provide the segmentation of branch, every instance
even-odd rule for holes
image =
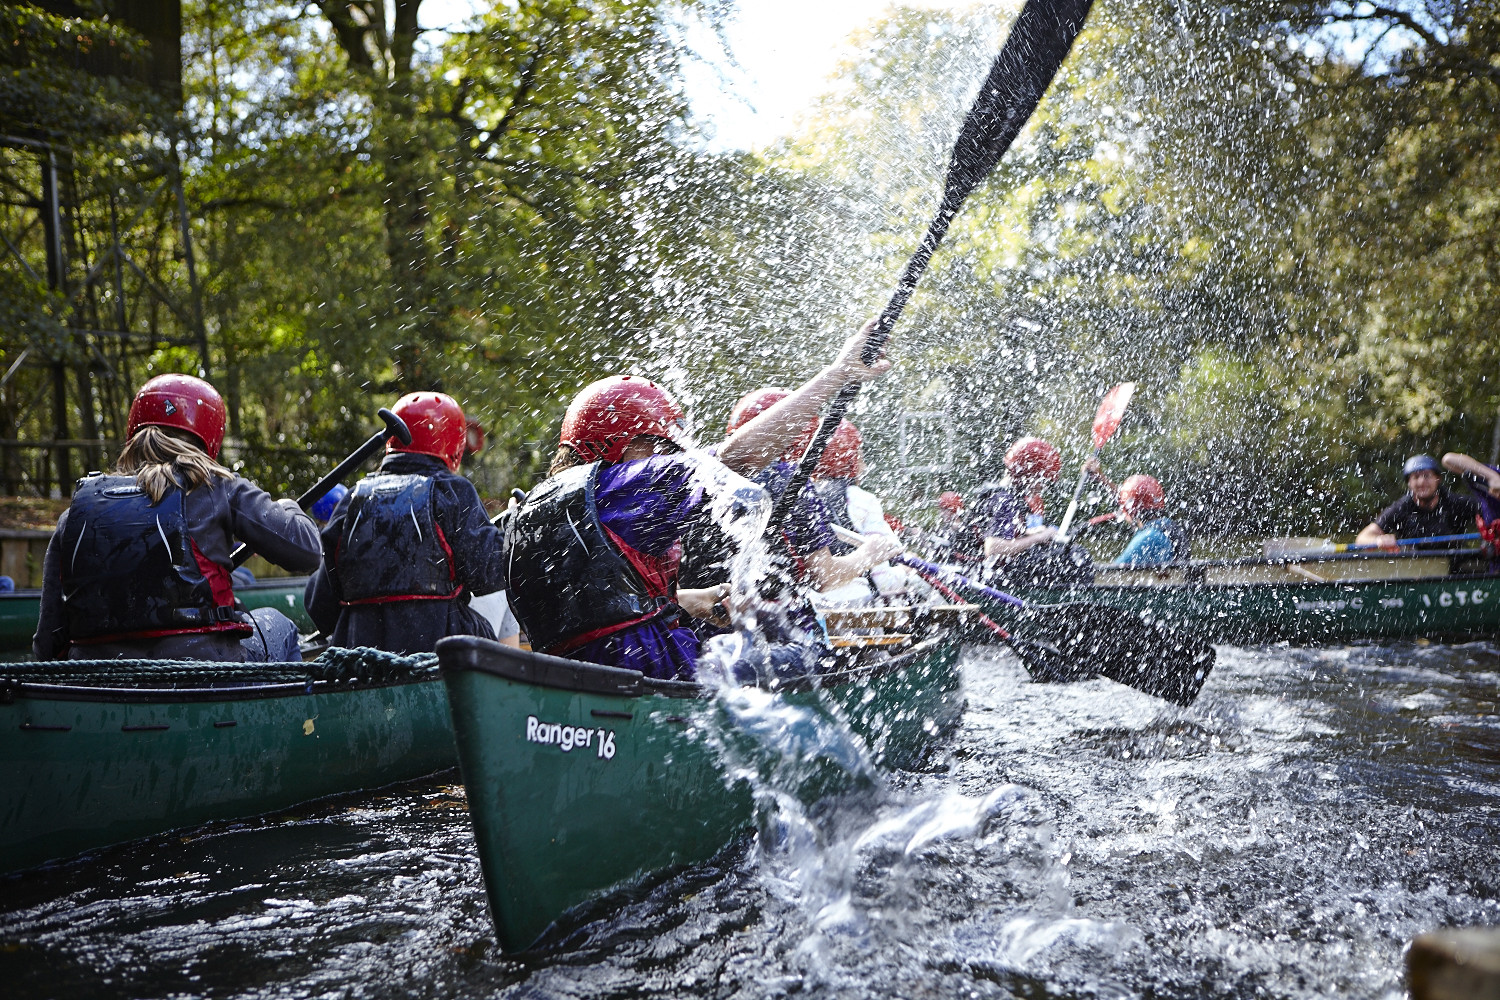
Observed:
[[[352,69],[364,75],[374,76],[374,64],[372,55],[365,43],[369,32],[368,27],[360,25],[351,14],[350,6],[335,0],[317,0],[317,5],[329,22],[334,34]]]

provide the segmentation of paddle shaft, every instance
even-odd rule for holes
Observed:
[[[1026,0],[959,130],[950,159],[941,202],[919,246],[907,262],[893,294],[865,342],[861,358],[867,365],[875,362],[922,275],[966,198],[992,171],[1030,117],[1066,57],[1087,16],[1093,0]],[[827,445],[859,391],[858,383],[844,386],[835,397],[782,494],[777,498],[769,522],[769,531],[778,531],[817,465]]]
[[[390,410],[383,408],[377,412],[385,424],[382,430],[373,435],[310,488],[296,499],[297,505],[304,511],[308,510],[353,471],[365,463],[371,455],[384,448],[389,438],[394,437],[408,445],[411,440],[410,432],[404,421]],[[248,545],[242,542],[231,553],[232,566],[239,567],[253,554]]]
[[[938,577],[968,588],[988,598],[1010,604],[1019,608],[1027,608],[1027,603],[1013,596],[975,582],[955,572],[949,568],[923,560],[906,552],[901,552],[892,559],[918,571]],[[859,545],[867,540],[867,537],[840,525],[830,525],[834,534],[842,540],[854,545]]]
[[[1479,540],[1482,536],[1478,532],[1402,539],[1396,540],[1396,545],[1404,547],[1429,544]],[[1377,543],[1346,543],[1333,545],[1334,552],[1352,552],[1372,550],[1383,548]]]
[[[1055,539],[1059,544],[1068,541],[1068,531],[1076,514],[1083,491],[1088,477],[1087,461],[1080,470],[1079,478],[1064,516],[1059,526]],[[1099,449],[1095,448],[1092,453],[1092,458],[1097,458],[1099,454]]]
[[[941,579],[934,574],[928,573],[920,569],[916,569],[917,574],[930,585],[945,597],[956,602],[961,602],[970,607],[965,599],[954,590],[943,583]],[[1008,631],[982,612],[976,610],[975,613],[981,623],[1000,639],[1009,641],[1013,638]]]

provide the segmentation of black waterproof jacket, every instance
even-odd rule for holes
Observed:
[[[480,596],[505,588],[502,533],[491,525],[475,488],[469,480],[454,473],[437,457],[411,453],[391,453],[386,456],[376,475],[415,475],[432,477],[432,515],[452,554],[452,579],[460,591],[452,598],[347,605],[343,577],[351,568],[340,565],[339,543],[344,534],[344,522],[354,490],[340,503],[322,532],[323,564],[310,579],[305,592],[305,606],[311,618],[335,645],[349,647],[366,646],[404,654],[433,651],[438,640],[451,635],[495,636],[489,621],[469,607],[470,595]],[[387,586],[399,584],[389,578],[390,565],[378,567]],[[420,529],[412,523],[413,535]]]

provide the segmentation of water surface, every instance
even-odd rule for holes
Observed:
[[[1403,949],[1413,934],[1436,926],[1500,921],[1500,646],[1400,644],[1311,649],[1226,649],[1196,706],[1181,710],[1103,680],[1064,686],[1032,686],[1008,654],[976,647],[964,661],[969,706],[961,729],[924,773],[900,775],[858,796],[781,816],[773,826],[715,859],[620,900],[572,933],[569,949],[514,962],[494,947],[462,791],[453,776],[244,823],[220,824],[117,848],[53,869],[0,881],[0,977],[6,997],[883,997],[1401,997]]]

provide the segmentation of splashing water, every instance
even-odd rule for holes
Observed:
[[[80,862],[0,882],[0,969],[10,997],[49,997],[68,992],[107,996],[813,996],[1400,997],[1404,943],[1435,925],[1500,922],[1500,713],[1500,647],[1403,645],[1221,651],[1214,677],[1193,709],[1177,709],[1103,680],[1060,686],[1030,685],[1010,656],[975,649],[963,663],[969,709],[945,753],[922,773],[877,774],[828,714],[817,724],[758,692],[728,693],[715,704],[713,731],[750,733],[746,746],[796,746],[777,771],[739,757],[781,819],[713,860],[616,899],[563,950],[513,961],[496,952],[460,788],[422,784],[247,823],[222,824],[101,852]],[[837,761],[869,779],[812,802],[795,795],[806,761]]]

